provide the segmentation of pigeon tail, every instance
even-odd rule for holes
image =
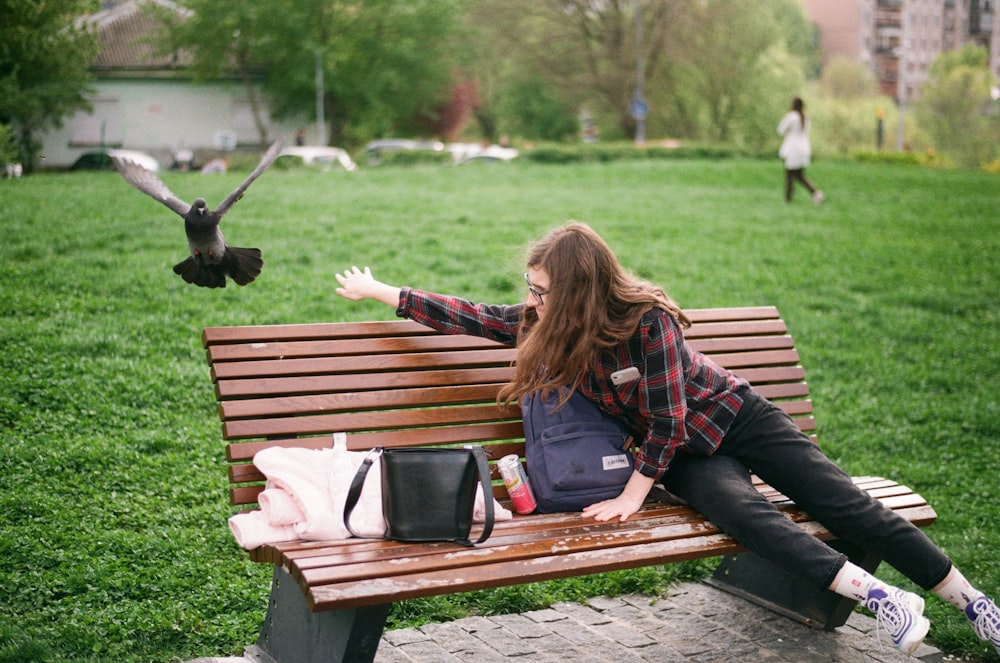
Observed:
[[[227,247],[224,254],[223,261],[227,274],[239,285],[246,285],[253,281],[260,273],[263,267],[262,252],[256,248]]]
[[[213,288],[226,287],[226,268],[222,265],[206,265],[190,256],[173,267],[173,271],[182,277],[185,282],[204,287]]]

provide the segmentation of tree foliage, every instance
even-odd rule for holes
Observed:
[[[989,70],[987,50],[979,46],[968,45],[962,49],[940,55],[931,66],[918,108],[922,124],[930,134],[937,149],[961,165],[974,167],[983,165],[997,158],[1000,153],[1000,121],[997,104],[991,97],[991,87],[995,84]]]
[[[351,1],[305,0],[290,4],[281,0],[262,0],[261,5],[270,5],[266,48],[256,50],[268,73],[264,83],[277,114],[293,116],[315,105],[317,61],[322,68],[324,83],[323,103],[331,144],[355,145],[374,135],[390,135],[414,129],[416,118],[431,116],[450,95],[453,78],[448,50],[456,8],[456,0],[355,0]]]
[[[651,111],[646,123],[654,132],[675,137],[760,143],[770,138],[775,115],[782,112],[791,94],[798,92],[817,57],[816,32],[795,0],[510,0],[501,2],[478,1],[472,11],[480,28],[480,44],[500,44],[489,48],[490,53],[499,52],[507,67],[481,57],[472,68],[498,81],[482,98],[497,109],[526,89],[539,91],[538,103],[517,105],[510,120],[515,126],[537,121],[537,111],[544,109],[550,118],[574,121],[578,109],[587,108],[613,136],[633,137],[637,125],[629,106],[640,84]]]
[[[32,171],[40,148],[39,135],[47,129],[60,126],[64,117],[79,109],[88,108],[87,97],[91,77],[88,68],[97,52],[96,34],[79,18],[95,8],[94,3],[86,0],[0,0],[0,123],[12,126],[16,134],[21,158],[27,172]]]

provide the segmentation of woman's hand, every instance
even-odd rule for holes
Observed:
[[[623,521],[639,510],[655,481],[651,478],[645,476],[634,470],[622,492],[618,497],[593,504],[583,509],[582,513],[584,517],[591,517],[598,521],[606,521],[616,517]]]
[[[598,521],[606,521],[617,517],[619,520],[624,521],[633,514],[638,511],[642,504],[642,500],[636,502],[628,498],[623,494],[616,498],[596,503],[583,509],[582,513],[584,517],[591,517]]]
[[[363,271],[355,266],[341,274],[334,275],[341,286],[335,289],[337,294],[349,300],[356,301],[367,299],[374,299],[395,307],[399,304],[400,288],[388,285],[374,279],[370,269],[366,266]]]

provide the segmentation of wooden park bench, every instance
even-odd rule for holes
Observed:
[[[724,558],[710,582],[803,622],[829,629],[844,624],[855,604],[830,592],[818,592],[791,579],[782,570],[747,552],[692,509],[651,499],[628,521],[599,523],[576,514],[529,515],[498,522],[490,539],[473,548],[450,543],[411,544],[367,539],[274,543],[250,551],[252,560],[274,565],[272,593],[256,652],[281,663],[311,663],[315,661],[367,661],[374,658],[391,602],[711,557]],[[515,349],[474,337],[442,335],[410,321],[210,327],[202,334],[216,391],[227,453],[231,503],[244,511],[254,506],[265,479],[252,463],[255,453],[271,445],[329,448],[333,432],[346,431],[350,448],[483,444],[493,462],[510,453],[525,456],[520,408],[496,405],[497,390],[510,379]],[[694,325],[685,333],[691,345],[742,376],[793,416],[800,428],[815,438],[813,408],[797,352],[776,307],[687,310]],[[888,479],[860,476],[854,481],[919,527],[933,523],[937,514],[920,496]],[[769,486],[758,486],[808,533],[829,541],[833,536]],[[880,560],[838,540],[829,542],[871,571]],[[508,498],[496,468],[492,466],[496,498]]]

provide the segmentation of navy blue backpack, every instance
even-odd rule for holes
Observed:
[[[633,459],[629,449],[632,436],[623,423],[602,411],[579,391],[575,391],[568,402],[557,412],[552,411],[558,403],[559,394],[552,392],[544,403],[537,393],[522,396],[521,404],[526,444],[527,473],[540,513],[579,511],[592,504],[619,496],[633,471]]]

